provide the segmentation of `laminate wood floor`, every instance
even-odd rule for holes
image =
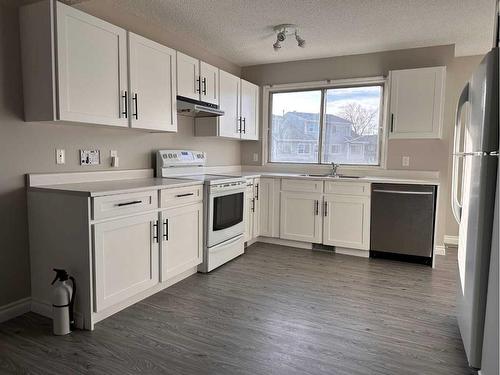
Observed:
[[[440,257],[437,268],[377,259],[366,259],[257,243],[250,247],[244,255],[208,275],[197,274],[97,324],[94,332],[78,331],[63,337],[51,336],[51,320],[29,313],[0,325],[0,373],[67,374],[253,374],[424,375],[453,375],[472,374],[467,365],[454,313],[456,256]]]

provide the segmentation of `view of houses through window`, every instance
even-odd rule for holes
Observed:
[[[370,86],[324,89],[288,92],[277,92],[271,93],[271,124],[269,158],[270,162],[305,163],[328,163],[374,165],[378,165],[380,152],[379,148],[380,124],[383,90],[382,85]]]

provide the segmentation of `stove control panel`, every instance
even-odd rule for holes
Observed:
[[[196,166],[205,165],[206,161],[206,154],[200,151],[184,150],[159,150],[157,153],[157,159],[161,164],[162,167],[187,166]]]

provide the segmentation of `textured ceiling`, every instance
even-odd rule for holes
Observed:
[[[456,55],[470,55],[484,53],[490,49],[493,38],[494,0],[89,0],[89,2],[104,2],[120,11],[129,12],[149,23],[185,36],[195,43],[210,49],[213,53],[241,66],[276,62],[365,53],[389,50],[448,44],[456,44]],[[307,40],[307,48],[300,49],[290,37],[279,52],[274,52],[272,45],[275,37],[271,26],[282,23],[294,23],[300,26],[302,37]]]

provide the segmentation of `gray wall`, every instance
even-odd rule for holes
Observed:
[[[447,65],[445,108],[443,131],[443,138],[439,140],[392,140],[388,142],[387,157],[387,168],[391,170],[410,170],[439,171],[441,187],[445,193],[441,195],[440,208],[439,214],[441,219],[442,227],[438,229],[438,243],[442,242],[444,234],[451,235],[457,235],[458,227],[452,215],[449,203],[450,159],[449,155],[452,144],[455,105],[464,84],[480,61],[481,56],[454,58],[454,47],[450,45],[366,54],[272,64],[244,67],[242,71],[242,77],[260,85],[315,81],[327,79],[341,79],[387,75],[390,70]],[[241,157],[243,165],[258,165],[262,159],[261,150],[261,142],[242,143],[242,153]],[[410,168],[402,168],[401,159],[403,155],[411,156]],[[252,162],[253,153],[259,153],[259,162]]]
[[[152,166],[152,152],[159,148],[177,148],[200,149],[207,152],[210,165],[240,165],[240,142],[216,139],[197,138],[193,137],[193,120],[179,116],[179,132],[175,134],[155,134],[126,130],[76,125],[66,125],[23,122],[22,88],[19,45],[18,9],[13,5],[0,5],[0,226],[0,306],[30,295],[29,260],[26,196],[24,174],[34,172],[48,172],[77,171],[109,168],[109,149],[118,149],[121,169],[147,168]],[[183,51],[238,75],[241,68],[219,58],[175,35],[165,35],[159,30],[151,28],[145,23],[125,15],[121,15],[118,9],[91,9],[94,14],[102,13],[102,18],[107,18],[108,13],[112,13],[114,23],[172,47],[179,48],[178,44],[182,42]],[[80,167],[78,163],[78,150],[85,147],[100,148],[104,157],[103,164],[98,167]],[[64,148],[66,152],[66,165],[57,166],[55,162],[55,148]],[[91,2],[78,5],[91,7]]]

